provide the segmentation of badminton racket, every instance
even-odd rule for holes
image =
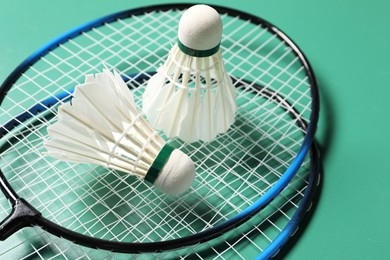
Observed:
[[[108,16],[79,27],[52,41],[24,61],[6,80],[0,89],[1,107],[1,188],[10,203],[11,212],[1,224],[1,238],[6,239],[19,229],[31,225],[37,225],[55,235],[86,246],[121,252],[137,253],[170,250],[211,240],[244,223],[266,206],[285,188],[300,168],[313,140],[318,117],[318,94],[313,72],[301,51],[283,32],[264,20],[238,11],[220,7],[214,7],[220,12],[224,26],[222,48],[227,69],[237,89],[237,119],[231,130],[210,143],[183,144],[179,139],[170,140],[171,145],[181,149],[193,159],[197,167],[197,178],[191,190],[179,198],[168,197],[133,177],[92,165],[66,163],[45,157],[43,143],[47,136],[46,128],[54,123],[58,105],[69,100],[74,86],[82,81],[84,75],[100,71],[103,63],[118,70],[134,94],[138,105],[148,79],[164,59],[176,37],[177,25],[182,11],[189,5],[162,5],[127,11]],[[295,109],[297,117],[290,107]]]

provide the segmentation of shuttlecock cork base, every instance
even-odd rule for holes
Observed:
[[[188,189],[195,178],[195,167],[192,160],[182,152],[169,146],[149,124],[139,112],[134,102],[132,94],[118,73],[106,70],[94,76],[87,74],[85,83],[76,87],[71,103],[63,103],[58,110],[58,121],[52,125],[48,127],[49,140],[45,142],[46,154],[61,160],[74,162],[89,163],[100,165],[134,175],[151,183],[165,193],[172,195],[180,194]]]
[[[150,182],[156,187],[167,194],[174,195],[180,194],[186,191],[191,185],[195,178],[195,168],[192,160],[187,160],[190,158],[181,151],[173,148],[168,145],[165,145],[157,157],[145,178],[145,180]],[[168,158],[167,157],[168,154],[170,154]]]
[[[218,12],[214,9],[206,5],[194,5],[185,12],[183,14],[180,20],[178,31],[178,46],[183,52],[191,56],[200,57],[208,57],[218,52],[220,45],[222,34],[222,22]]]
[[[235,99],[235,89],[225,69],[220,48],[222,33],[222,21],[217,11],[206,5],[195,5],[186,10],[180,19],[178,33],[178,41],[171,50],[165,63],[158,69],[156,74],[150,79],[143,95],[143,110],[148,119],[153,126],[164,131],[168,137],[178,137],[184,141],[189,143],[201,140],[210,143],[218,134],[225,133],[235,121],[236,104]]]

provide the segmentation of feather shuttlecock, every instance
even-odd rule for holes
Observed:
[[[220,47],[222,32],[222,21],[217,11],[206,5],[195,5],[184,12],[179,22],[178,35],[178,41],[172,48],[166,61],[150,79],[143,95],[143,111],[154,128],[163,130],[168,137],[178,137],[187,142],[192,142],[200,140],[207,142],[211,141],[220,133],[225,133],[234,122],[236,109],[235,96],[235,90],[225,68]]]
[[[45,144],[47,150],[47,154],[60,160],[96,164],[131,174],[148,181],[165,193],[173,195],[182,193],[189,188],[195,177],[195,168],[192,160],[182,152],[167,145],[160,135],[150,125],[136,107],[132,94],[118,73],[105,70],[95,76],[87,74],[85,83],[76,87],[71,103],[63,103],[58,110],[58,121],[47,128],[50,138]]]

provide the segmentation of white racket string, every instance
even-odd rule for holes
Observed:
[[[301,147],[306,132],[300,125],[301,120],[308,122],[312,111],[310,84],[306,69],[290,46],[266,27],[227,13],[221,13],[224,29],[221,48],[227,70],[232,77],[237,91],[237,120],[230,130],[211,143],[200,143],[186,144],[178,139],[168,140],[171,145],[180,149],[191,157],[197,168],[197,177],[190,191],[177,198],[164,196],[150,185],[123,173],[91,165],[62,162],[43,155],[45,151],[43,141],[47,139],[47,127],[55,122],[58,105],[69,100],[57,96],[61,93],[70,97],[75,86],[83,82],[85,75],[99,72],[105,66],[116,69],[125,80],[133,93],[136,105],[140,107],[143,92],[149,78],[165,60],[172,44],[176,41],[177,25],[182,12],[177,10],[148,12],[104,23],[67,40],[45,54],[22,74],[9,91],[0,108],[0,121],[2,125],[16,118],[19,125],[14,129],[6,129],[6,148],[0,155],[0,166],[12,188],[52,222],[81,234],[112,241],[141,243],[170,240],[198,233],[229,220],[250,206],[273,187],[294,161]],[[179,258],[194,257],[203,258],[205,254],[223,258],[234,256],[246,259],[239,248],[245,245],[257,254],[267,247],[289,222],[304,196],[310,173],[310,158],[308,157],[286,190],[260,213],[239,228],[209,242],[203,244],[159,254],[146,254],[145,258]],[[28,228],[15,233],[17,243],[7,243],[0,251],[0,257],[14,256],[23,248],[29,248],[21,259],[36,256],[46,259],[45,251],[50,251],[51,257],[76,258],[107,258],[124,255],[79,246],[47,233],[38,228]],[[29,112],[31,118],[25,121],[15,117],[48,98],[57,100],[56,104],[43,106],[44,112]],[[12,207],[5,198],[0,198],[0,217],[5,217]]]

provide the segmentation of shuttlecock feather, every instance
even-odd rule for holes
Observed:
[[[63,103],[58,110],[58,122],[48,127],[49,139],[45,144],[48,155],[62,160],[76,162],[91,163],[100,165],[131,174],[148,181],[167,194],[180,194],[189,188],[195,177],[195,168],[192,160],[182,152],[167,145],[160,135],[150,125],[136,107],[132,94],[118,73],[105,70],[95,76],[87,74],[85,83],[76,87],[71,103]]]
[[[222,32],[222,21],[217,11],[206,5],[195,5],[184,12],[179,22],[178,41],[172,48],[165,63],[159,68],[149,81],[143,96],[143,111],[154,128],[162,129],[168,137],[178,137],[187,142],[192,142],[200,140],[208,142],[213,140],[218,134],[226,132],[234,122],[236,109],[235,96],[235,90],[225,68],[220,47]]]

